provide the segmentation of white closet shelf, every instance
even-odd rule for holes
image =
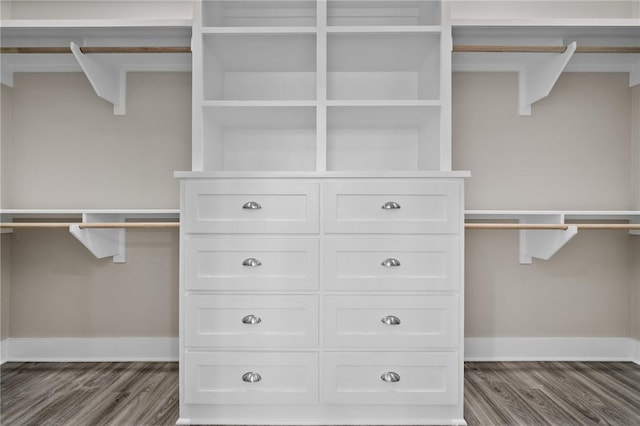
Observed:
[[[421,34],[426,33],[426,34],[433,33],[438,34],[442,32],[442,26],[436,25],[426,25],[404,26],[390,26],[343,26],[327,27],[326,31],[331,34],[350,33],[377,34],[411,33]]]
[[[205,27],[200,30],[202,34],[247,34],[251,35],[262,34],[316,34],[318,28],[305,26],[306,27]]]
[[[327,100],[325,104],[329,107],[441,107],[443,103],[439,100]]]
[[[126,73],[134,71],[189,71],[191,67],[191,53],[125,53],[86,54],[79,51],[80,47],[190,47],[191,29],[191,20],[155,19],[115,19],[111,20],[5,20],[0,23],[1,47],[53,47],[70,48],[70,54],[32,53],[3,53],[1,64],[1,83],[13,87],[15,72],[84,72],[87,76],[98,96],[113,104],[115,114],[121,115],[126,113]]]
[[[313,100],[266,100],[219,100],[208,101],[206,100],[201,102],[201,106],[205,108],[254,108],[252,107],[260,108],[271,107],[275,108],[290,107],[317,107],[317,102]]]
[[[298,178],[305,179],[328,178],[371,178],[371,172],[349,171],[326,171],[320,172],[316,171],[300,172],[271,172],[249,171],[178,171],[174,173],[174,177],[181,179],[199,179],[222,178],[245,178],[249,179],[272,178]],[[470,172],[465,171],[377,171],[375,177],[384,178],[464,178],[470,177]]]
[[[630,86],[640,85],[640,53],[587,53],[580,51],[581,47],[640,47],[640,20],[592,20],[522,21],[523,26],[517,26],[513,21],[505,20],[498,25],[493,21],[469,21],[462,25],[458,24],[453,30],[454,49],[453,58],[453,71],[480,71],[517,72],[519,77],[519,115],[530,115],[532,104],[549,95],[558,78],[564,71],[579,72],[619,72],[628,73]],[[456,46],[506,46],[567,47],[562,53],[500,52],[456,52]]]
[[[465,217],[468,224],[475,223],[486,223],[491,227],[491,223],[507,221],[511,224],[525,225],[519,232],[520,264],[531,264],[533,258],[548,260],[577,234],[579,229],[621,229],[627,228],[630,235],[640,235],[640,230],[636,226],[640,226],[640,211],[545,211],[523,210],[465,210]],[[552,225],[547,229],[523,229],[528,225]],[[619,226],[612,224],[608,226],[604,222],[625,222],[632,227]],[[597,222],[583,225],[579,225],[585,221]],[[557,225],[567,225],[558,230]]]
[[[179,210],[175,209],[4,209],[0,211],[1,224],[0,228],[2,232],[12,232],[11,224],[18,219],[22,227],[45,228],[53,228],[68,227],[70,233],[79,241],[97,258],[112,257],[115,263],[125,263],[125,228],[154,228],[177,227],[179,222]],[[72,220],[72,222],[55,223],[66,220]],[[56,222],[42,222],[48,219]],[[140,222],[143,220],[149,220],[152,222]]]

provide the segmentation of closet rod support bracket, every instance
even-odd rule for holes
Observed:
[[[554,255],[575,236],[579,232],[577,226],[568,225],[566,230],[523,230],[519,231],[519,264],[532,264],[534,258],[544,260],[548,260]],[[563,213],[558,215],[548,215],[542,216],[538,215],[528,216],[524,216],[518,221],[521,223],[535,223],[564,224],[565,220]]]
[[[71,225],[69,229],[70,233],[79,241],[97,258],[113,257],[113,263],[125,263],[125,230],[109,228],[108,229],[96,228],[83,228],[79,225]],[[124,216],[117,214],[82,214],[82,223],[118,222],[124,221]]]

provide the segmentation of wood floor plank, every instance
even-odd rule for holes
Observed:
[[[10,426],[83,426],[87,425],[132,426],[173,426],[178,418],[178,363],[145,363],[7,363],[2,365],[0,379],[0,424]],[[465,418],[470,426],[543,426],[577,426],[604,425],[623,426],[640,425],[640,366],[629,363],[557,362],[465,362]]]

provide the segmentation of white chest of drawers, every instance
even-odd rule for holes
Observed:
[[[463,261],[462,180],[457,173],[434,172],[432,177],[409,178],[303,177],[218,178],[209,173],[192,172],[183,175],[181,241],[181,424],[462,424]]]

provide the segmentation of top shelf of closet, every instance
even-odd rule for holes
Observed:
[[[204,1],[202,11],[202,27],[228,28],[239,27],[245,28],[256,27],[310,27],[325,26],[324,17],[326,13],[326,26],[330,27],[429,26],[437,26],[441,24],[441,6],[439,1],[407,1],[403,0],[366,2],[346,0],[331,0],[321,3],[311,0],[224,1]],[[326,11],[318,9],[326,3]]]

